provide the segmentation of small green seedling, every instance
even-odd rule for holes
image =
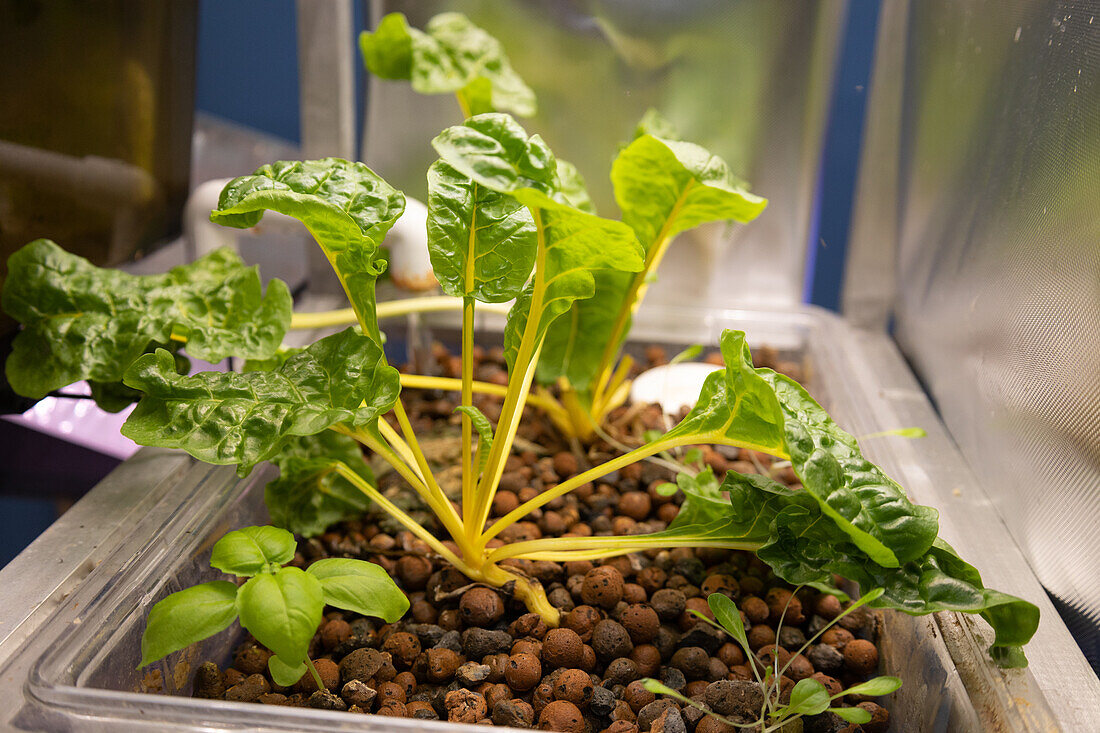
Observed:
[[[292,533],[272,526],[255,526],[229,532],[212,547],[211,567],[246,580],[241,586],[226,580],[206,582],[169,595],[151,608],[141,644],[141,668],[176,651],[221,632],[239,618],[241,626],[275,654],[268,661],[272,679],[281,686],[294,685],[308,670],[320,690],[325,687],[308,655],[309,644],[321,622],[325,604],[394,623],[408,610],[409,600],[380,566],[355,559],[325,559],[314,562],[305,570],[285,565],[293,559],[296,546]]]
[[[762,675],[754,662],[749,667],[763,694],[763,703],[757,720],[748,722],[735,721],[720,715],[653,679],[643,679],[643,686],[652,693],[665,695],[703,711],[707,715],[735,728],[750,728],[767,733],[781,730],[794,719],[830,712],[850,723],[865,723],[871,721],[871,714],[860,707],[833,707],[832,702],[848,695],[880,696],[892,693],[901,687],[902,681],[898,677],[880,676],[848,688],[831,696],[822,683],[811,678],[802,679],[793,686],[787,704],[781,704],[779,682],[790,663],[780,668],[777,657],[773,666],[765,668]],[[747,659],[754,660],[755,656],[749,644],[740,612],[729,597],[719,592],[708,596],[708,605],[717,622],[694,610],[695,617],[729,634],[742,649]],[[808,640],[792,657],[802,654],[815,640],[842,618],[881,596],[884,589],[878,588],[864,595]],[[786,612],[786,607],[776,630],[777,638]]]

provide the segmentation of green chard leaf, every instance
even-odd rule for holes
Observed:
[[[433,145],[443,160],[459,173],[488,188],[509,195],[538,215],[543,231],[545,251],[540,311],[536,334],[540,338],[555,319],[567,312],[574,301],[591,297],[595,291],[594,273],[604,270],[638,271],[644,266],[640,249],[630,229],[621,223],[605,219],[578,208],[575,204],[590,207],[590,200],[583,193],[583,182],[571,165],[558,170],[558,162],[538,135],[528,137],[521,126],[506,114],[484,114],[470,118],[462,125],[449,127],[433,140]],[[512,369],[535,293],[537,276],[520,294],[509,316],[505,331],[505,354]]]
[[[492,425],[486,416],[476,406],[462,405],[455,408],[456,412],[465,413],[471,420],[472,426],[478,434],[479,438],[476,455],[477,461],[477,468],[479,472],[483,470],[488,459],[494,437],[494,433]]]
[[[273,458],[291,438],[313,435],[337,424],[372,430],[379,416],[391,409],[399,393],[398,372],[386,364],[381,348],[371,339],[350,328],[312,344],[273,371],[238,373],[206,372],[186,377],[175,374],[171,354],[162,350],[137,360],[126,374],[125,384],[146,393],[122,428],[122,433],[142,445],[179,448],[210,464],[237,464],[239,473],[246,475],[256,463]]]
[[[265,501],[273,524],[306,537],[318,536],[334,523],[362,515],[369,505],[369,500],[360,490],[335,471],[336,461],[344,463],[371,484],[375,484],[374,475],[364,459],[360,444],[352,438],[330,429],[315,435],[291,438],[271,461],[280,469],[280,476],[265,487]]]
[[[271,677],[275,684],[286,687],[294,686],[307,672],[308,668],[304,661],[301,661],[296,664],[288,663],[278,656],[273,654],[268,660],[268,667]]]
[[[321,582],[314,576],[298,568],[284,567],[274,572],[263,572],[249,579],[237,592],[237,609],[242,626],[290,666],[292,660],[305,660],[309,644],[321,621],[324,604],[324,595]]]
[[[428,212],[427,225],[429,253],[433,269],[444,292],[455,297],[471,297],[484,302],[497,303],[515,299],[529,278],[534,264],[537,246],[535,227],[527,208],[513,198],[473,181],[443,161],[436,161],[428,171]]]
[[[666,437],[697,434],[718,442],[729,441],[777,455],[788,455],[807,493],[862,551],[883,567],[897,567],[900,563],[920,556],[929,549],[938,532],[938,514],[934,508],[911,504],[900,487],[860,453],[856,439],[841,430],[815,401],[794,381],[767,369],[754,369],[743,332],[724,331],[719,344],[727,367],[706,377],[698,403]]]
[[[524,117],[533,116],[537,110],[535,95],[513,69],[499,41],[477,26],[461,13],[449,12],[434,16],[423,31],[409,27],[404,14],[392,13],[385,16],[374,33],[364,32],[360,35],[360,45],[366,68],[380,78],[411,81],[414,91],[425,94],[458,93],[470,115],[498,110],[507,110]]]
[[[319,580],[323,589],[325,603],[339,608],[356,612],[366,616],[377,617],[391,623],[400,619],[409,608],[409,600],[388,574],[379,565],[361,560],[334,558],[315,561],[306,571]]]
[[[286,530],[271,526],[252,526],[229,532],[216,542],[213,548],[210,563],[213,568],[241,577],[251,576],[272,565],[281,565],[289,562],[293,559],[296,548],[296,543],[292,534]]]
[[[984,587],[977,570],[965,562],[942,540],[937,538],[921,556],[905,560],[899,567],[884,567],[854,544],[846,529],[840,526],[807,491],[791,489],[762,476],[744,476],[730,471],[720,489],[729,493],[731,508],[729,530],[732,536],[751,538],[762,543],[756,554],[786,581],[793,584],[814,583],[830,584],[834,573],[858,583],[862,589],[881,588],[884,592],[868,604],[874,607],[893,608],[912,614],[951,611],[981,614],[996,631],[990,654],[1003,666],[1026,666],[1021,649],[1037,629],[1038,609],[1027,601]]]
[[[678,234],[708,222],[728,220],[747,222],[758,216],[768,201],[754,195],[735,179],[723,161],[699,146],[643,134],[619,153],[612,167],[612,182],[624,222],[633,229],[646,255],[646,269],[652,268],[662,246]],[[644,294],[644,284],[638,288],[633,302],[627,302],[637,276],[628,272],[605,271],[596,275],[594,296],[573,303],[571,317],[559,319],[551,326],[539,365],[538,380],[547,385],[565,376],[576,391],[583,393],[594,388],[604,353],[609,346],[617,351],[629,330],[630,315]],[[642,124],[657,124],[657,119],[647,115]]]
[[[380,343],[375,308],[375,285],[385,266],[378,250],[385,235],[404,211],[405,197],[363,164],[334,158],[310,161],[282,161],[263,166],[250,175],[236,178],[228,183],[221,193],[218,209],[211,213],[211,222],[244,229],[255,226],[267,210],[293,217],[305,225],[329,259],[361,321],[364,331]]]
[[[214,581],[194,586],[172,594],[155,604],[149,613],[141,644],[142,657],[139,669],[172,653],[216,634],[229,627],[237,617],[236,599],[238,590],[236,585],[227,581]]]
[[[214,362],[229,356],[264,359],[276,351],[289,325],[292,303],[286,284],[272,279],[264,294],[257,268],[245,266],[237,255],[226,248],[160,275],[131,275],[117,270],[96,267],[83,258],[67,253],[51,241],[40,238],[12,254],[2,300],[3,310],[25,326],[14,340],[13,351],[6,364],[7,378],[16,392],[39,400],[51,391],[85,378],[106,407],[122,409],[130,396],[118,386],[127,368],[153,344],[185,341],[190,356]]]

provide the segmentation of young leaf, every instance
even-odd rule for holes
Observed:
[[[390,623],[397,621],[409,609],[409,600],[382,568],[376,564],[359,560],[331,558],[317,561],[310,565],[307,572],[319,580],[323,589],[325,603],[340,608],[356,612],[365,616],[378,617]]]
[[[556,158],[556,177],[554,198],[560,202],[587,213],[593,214],[597,213],[588,191],[584,180],[578,169],[572,164],[560,158]]]
[[[764,209],[768,201],[752,194],[732,175],[724,162],[698,145],[668,140],[644,134],[620,152],[612,167],[612,182],[624,222],[633,229],[647,259],[644,273],[606,272],[597,277],[592,297],[574,305],[571,318],[557,320],[546,339],[557,348],[543,350],[537,377],[541,383],[551,383],[563,375],[579,393],[591,390],[608,353],[616,353],[629,330],[632,313],[644,295],[645,287],[669,241],[681,232],[711,221],[733,220],[748,223]]]
[[[237,617],[236,599],[237,585],[227,581],[214,581],[194,586],[172,594],[155,604],[149,613],[141,644],[142,657],[139,669],[172,653],[216,634],[228,627]]]
[[[403,194],[390,186],[364,164],[335,158],[310,161],[283,161],[263,166],[250,175],[236,178],[226,185],[219,199],[219,208],[211,213],[211,222],[239,228],[255,227],[267,209],[296,218],[305,225],[328,257],[361,321],[364,332],[380,343],[375,311],[375,284],[384,269],[378,250],[386,234],[404,211],[405,201]]]
[[[210,563],[213,568],[241,577],[246,577],[254,575],[270,565],[283,565],[293,559],[296,548],[296,543],[292,534],[286,530],[270,526],[252,526],[229,532],[216,542],[213,548]]]
[[[372,485],[376,481],[363,456],[360,444],[352,438],[329,429],[312,436],[292,438],[272,460],[280,470],[280,476],[265,487],[265,502],[273,524],[306,537],[319,535],[335,522],[361,515],[369,505],[369,500],[360,490],[335,471],[335,462],[343,462]]]
[[[15,338],[5,372],[15,392],[38,400],[51,391],[83,379],[101,383],[119,383],[126,369],[154,343],[186,340],[188,354],[211,362],[231,355],[255,358],[268,357],[277,349],[290,323],[292,300],[284,283],[272,279],[265,295],[256,268],[245,267],[237,255],[223,249],[161,275],[134,276],[114,269],[98,268],[81,257],[67,253],[51,241],[40,238],[12,254],[1,303],[5,312],[25,326]]]
[[[509,114],[479,114],[458,125],[446,128],[432,142],[432,146],[443,160],[463,175],[492,190],[503,193],[514,193],[527,188],[547,193],[552,192],[557,181],[556,161],[548,146],[538,135],[528,137],[525,130]]]
[[[536,256],[536,234],[529,210],[515,199],[486,187],[468,178],[443,161],[436,161],[428,171],[428,246],[433,270],[444,292],[455,297],[471,297],[484,302],[500,303],[517,297],[530,276]]]
[[[472,425],[479,435],[479,442],[477,450],[478,463],[477,468],[479,472],[483,470],[487,461],[493,440],[493,429],[491,423],[477,407],[463,405],[456,407],[455,411],[464,413],[471,418]]]
[[[720,593],[715,593],[708,596],[707,601],[709,607],[714,615],[716,620],[739,644],[743,649],[751,651],[739,610],[729,597]]]
[[[237,609],[242,626],[283,660],[294,659],[302,660],[306,657],[310,642],[322,619],[324,596],[321,583],[317,578],[295,567],[284,567],[273,573],[263,572],[249,579],[237,592]]]
[[[829,712],[831,712],[847,722],[857,724],[863,724],[869,722],[872,718],[871,713],[863,708],[853,707],[845,707],[841,708],[829,708]]]
[[[828,709],[830,698],[826,689],[822,683],[812,678],[805,678],[797,682],[791,691],[789,704],[785,707],[789,715],[817,715]]]
[[[307,666],[303,660],[295,664],[289,664],[277,655],[272,655],[268,661],[268,667],[272,680],[278,685],[285,687],[290,687],[297,683],[307,672]]]
[[[414,90],[423,94],[462,93],[470,115],[502,109],[527,117],[536,114],[536,97],[512,68],[499,42],[460,13],[449,12],[437,15],[431,19],[423,32],[408,26],[404,14],[392,13],[384,17],[375,33],[365,32],[360,35],[360,44],[367,70],[381,78],[411,80]]]
[[[845,690],[843,694],[848,695],[856,695],[854,694],[876,697],[889,694],[894,692],[902,686],[902,681],[899,677],[885,676],[880,676],[853,686]]]
[[[349,329],[316,342],[272,372],[226,373],[207,372],[184,378],[175,374],[171,355],[162,350],[139,359],[126,374],[125,384],[146,393],[121,430],[123,434],[143,445],[180,448],[211,464],[237,464],[243,476],[258,462],[274,457],[292,437],[313,435],[339,423],[372,430],[377,418],[393,406],[399,392],[398,372],[386,364],[381,349],[372,340]]]
[[[648,108],[636,126],[632,140],[646,135],[650,135],[667,140],[680,140],[681,138],[675,126],[655,108]]]

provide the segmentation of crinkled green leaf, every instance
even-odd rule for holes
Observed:
[[[171,354],[162,350],[139,359],[126,374],[125,384],[146,393],[122,428],[123,434],[143,445],[179,448],[210,464],[237,464],[243,476],[258,462],[273,458],[292,437],[313,435],[339,423],[371,429],[380,415],[391,409],[399,393],[398,371],[387,365],[378,344],[350,328],[316,342],[273,371],[238,373],[207,372],[185,377],[175,374]]]
[[[820,681],[810,678],[805,678],[797,682],[791,691],[789,703],[786,707],[787,715],[817,715],[828,709],[830,700],[829,694],[824,686]]]
[[[591,297],[595,288],[594,273],[603,270],[639,271],[644,265],[640,248],[630,229],[621,223],[601,218],[572,206],[569,197],[577,197],[577,178],[568,166],[563,183],[552,153],[537,135],[530,137],[509,115],[485,114],[468,119],[464,124],[448,128],[433,140],[433,145],[443,160],[461,174],[486,187],[510,195],[537,214],[543,229],[545,260],[542,265],[542,302],[535,332],[539,339],[554,320],[566,312],[574,301]],[[527,322],[535,287],[540,282],[537,275],[519,296],[509,315],[505,330],[505,354],[511,369]],[[568,195],[559,190],[559,185],[568,188]]]
[[[515,298],[529,278],[534,265],[537,246],[535,228],[528,209],[512,197],[493,190],[468,178],[443,161],[436,161],[428,171],[427,229],[429,254],[435,274],[444,292],[455,297],[471,297],[484,302],[500,303]]]
[[[281,565],[289,562],[293,559],[296,547],[296,543],[292,534],[284,529],[271,526],[252,526],[229,532],[216,542],[213,548],[210,563],[213,568],[241,577],[251,576],[272,565]]]
[[[9,271],[2,298],[3,310],[25,326],[15,339],[6,367],[7,376],[15,392],[37,399],[58,388],[83,379],[105,384],[118,383],[128,367],[154,343],[185,340],[191,356],[215,362],[228,356],[266,357],[275,352],[289,325],[292,303],[288,289],[282,281],[272,280],[264,294],[257,269],[246,267],[235,253],[225,248],[160,275],[132,275],[116,270],[98,267],[42,238],[25,246],[9,257]]]
[[[214,581],[194,586],[172,594],[155,604],[149,612],[141,643],[142,658],[139,669],[172,653],[214,635],[227,628],[237,617],[236,597],[238,589],[236,585],[227,581]]]
[[[290,660],[305,660],[309,644],[321,621],[324,604],[324,594],[321,583],[316,577],[298,568],[283,567],[273,573],[263,572],[249,579],[237,592],[237,609],[242,626],[258,640],[286,662]]]
[[[477,26],[461,13],[449,12],[434,16],[423,31],[409,27],[404,14],[392,13],[384,17],[374,33],[365,32],[360,35],[360,44],[367,70],[382,78],[411,80],[414,90],[423,94],[463,93],[471,115],[501,109],[526,117],[537,112],[535,95],[513,69],[499,41]]]
[[[360,444],[352,438],[330,429],[315,435],[293,438],[286,443],[272,460],[280,470],[280,476],[265,487],[265,502],[273,524],[306,537],[318,536],[334,523],[362,515],[369,506],[369,499],[353,484],[335,471],[336,461],[344,463],[371,484],[375,484],[373,473],[363,457]]]
[[[644,133],[619,153],[612,167],[612,182],[624,222],[633,228],[647,257],[647,269],[651,264],[656,248],[679,233],[708,222],[728,220],[747,222],[756,217],[766,206],[766,200],[752,194],[734,178],[723,161],[696,144],[667,140]],[[593,297],[573,303],[571,317],[559,319],[551,327],[539,362],[538,381],[551,384],[564,376],[576,392],[583,393],[595,387],[596,373],[609,346],[617,352],[629,329],[631,314],[644,295],[644,286],[637,288],[635,298],[630,298],[632,284],[639,275],[622,272],[602,272],[596,279]],[[642,123],[657,123],[651,116]],[[620,318],[624,319],[625,328],[618,328]]]
[[[308,668],[304,661],[300,661],[296,664],[291,664],[285,661],[277,655],[272,655],[268,660],[268,668],[272,679],[275,684],[285,687],[290,687],[297,683],[307,672]]]
[[[143,394],[139,391],[126,386],[121,380],[114,382],[101,382],[92,380],[88,381],[91,395],[99,407],[105,411],[113,413],[119,412],[140,399]],[[189,359],[177,350],[182,344],[178,342],[171,342],[167,344],[153,343],[148,346],[145,353],[153,353],[159,348],[163,348],[172,352],[175,360],[177,374],[186,375],[191,371],[191,363]]]
[[[898,568],[883,567],[853,543],[850,536],[807,491],[791,489],[765,478],[744,476],[730,471],[721,488],[729,493],[731,506],[729,536],[762,542],[756,554],[773,568],[775,573],[791,584],[830,583],[834,573],[855,582],[863,589],[882,588],[882,595],[870,601],[870,606],[897,609],[912,614],[952,611],[981,614],[996,631],[991,653],[1002,666],[1019,666],[1026,664],[1020,648],[1033,636],[1038,624],[1038,608],[1029,602],[985,587],[977,570],[965,562],[942,540],[937,538],[922,556],[903,562]]]
[[[319,580],[323,589],[325,603],[340,608],[356,612],[366,616],[377,617],[391,623],[399,620],[409,608],[409,600],[386,571],[376,564],[360,560],[330,558],[317,561],[310,565],[307,572]]]
[[[272,356],[262,359],[246,359],[241,371],[245,372],[256,371],[273,371],[284,363],[290,358],[304,350],[304,347],[280,347]],[[188,373],[182,371],[179,373]]]
[[[459,125],[446,128],[431,143],[443,160],[463,175],[494,191],[511,194],[527,187],[547,193],[552,192],[557,181],[556,160],[546,143],[537,135],[528,137],[525,130],[510,115],[499,113],[476,115]]]
[[[362,163],[333,158],[309,161],[282,161],[263,166],[250,175],[236,178],[229,182],[220,195],[218,209],[211,213],[211,222],[239,228],[255,227],[267,209],[292,217],[304,224],[324,251],[341,281],[369,336],[380,342],[375,313],[375,285],[385,266],[379,255],[379,248],[386,234],[404,211],[405,199],[402,193],[393,188]]]
[[[883,566],[892,567],[923,554],[931,545],[938,530],[938,514],[934,508],[911,504],[900,487],[860,453],[856,440],[840,429],[818,404],[794,381],[767,369],[754,369],[743,332],[724,331],[719,342],[726,368],[707,376],[697,404],[679,424],[667,433],[669,437],[698,434],[720,442],[724,439],[777,455],[789,455],[793,468],[809,494],[862,551]]]

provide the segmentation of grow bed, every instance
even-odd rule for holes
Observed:
[[[451,730],[450,723],[188,698],[195,668],[206,658],[225,666],[244,633],[236,626],[138,673],[135,668],[145,618],[152,604],[169,593],[216,576],[207,563],[213,542],[231,528],[266,522],[262,487],[272,476],[266,468],[241,481],[228,468],[195,467],[192,478],[159,500],[130,536],[154,538],[121,545],[37,634],[54,642],[30,667],[25,686],[26,703],[12,719],[13,725],[28,729],[98,731],[173,729],[402,730]],[[972,620],[949,613],[915,619],[901,614],[884,614],[880,673],[898,675],[906,684],[886,701],[897,730],[920,731],[976,730],[996,722],[1007,729],[1046,730],[1052,720],[1041,696],[1031,690],[1028,672],[1013,672],[1009,681],[986,661],[980,628]],[[697,313],[667,310],[643,319],[633,334],[638,342],[714,343],[722,328],[744,329],[753,345],[768,344],[811,367],[814,392],[843,426],[857,434],[898,426],[895,415],[882,413],[874,365],[858,359],[854,335],[833,317],[816,311],[765,314],[741,312]],[[867,451],[921,501],[920,487],[926,487],[935,470],[923,464],[920,445],[894,438],[867,444]],[[914,389],[902,398],[924,401]],[[149,695],[150,689],[181,695]],[[935,433],[939,426],[921,425]]]

